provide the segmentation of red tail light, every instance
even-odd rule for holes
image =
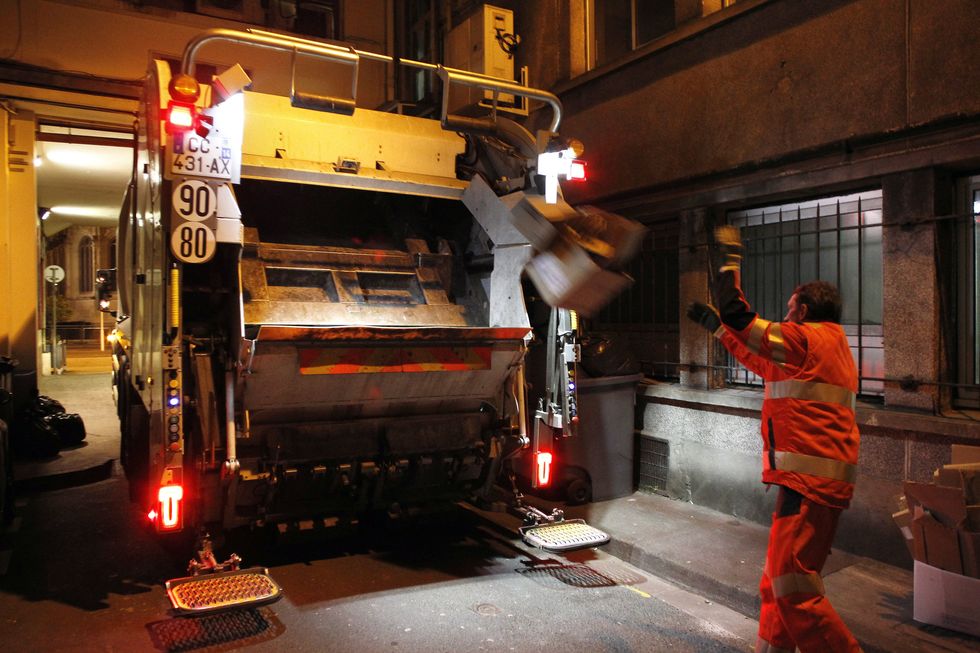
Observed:
[[[166,129],[167,133],[175,133],[196,130],[198,120],[196,108],[193,104],[170,101],[167,108],[166,125]]]
[[[183,488],[179,485],[166,485],[160,487],[158,491],[158,504],[155,512],[159,520],[157,526],[158,530],[174,530],[182,528],[183,516],[182,508]],[[149,518],[154,519],[152,510]]]
[[[574,159],[569,165],[569,170],[566,179],[578,181],[586,181],[586,161],[579,159]]]
[[[553,455],[551,452],[540,451],[535,454],[534,487],[547,487],[551,484]]]

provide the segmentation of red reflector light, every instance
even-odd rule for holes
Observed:
[[[183,488],[178,485],[168,485],[159,487],[158,494],[158,502],[159,522],[158,527],[163,530],[179,529],[182,525],[182,515],[181,504],[183,496]]]
[[[535,479],[537,487],[545,487],[550,486],[553,456],[551,452],[540,451],[535,454]]]
[[[568,180],[582,181],[586,181],[586,163],[584,160],[576,159],[570,163],[569,171],[567,177]]]
[[[166,131],[170,133],[187,131],[195,129],[197,118],[195,105],[169,101],[167,112]]]

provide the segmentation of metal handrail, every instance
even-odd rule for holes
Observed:
[[[244,31],[221,28],[214,28],[205,31],[192,38],[185,47],[182,60],[181,73],[193,76],[197,55],[202,46],[211,41],[221,40],[251,45],[288,52],[298,52],[356,66],[360,58],[360,54],[352,48],[346,49],[335,45],[320,43],[311,40],[288,37],[258,30]]]
[[[557,130],[561,120],[562,106],[557,96],[546,91],[525,86],[500,78],[405,58],[397,58],[387,55],[352,49],[361,58],[387,63],[394,63],[437,73],[447,86],[454,82],[463,85],[492,91],[509,93],[530,99],[542,101],[550,105],[554,113],[550,128],[552,132]],[[283,35],[256,29],[248,28],[249,33],[281,38],[297,43],[338,49],[340,51],[348,51],[341,46],[323,43],[290,35]],[[448,96],[444,92],[444,104]],[[444,107],[444,116],[449,111]]]
[[[185,48],[181,66],[182,73],[193,76],[196,56],[201,47],[210,41],[221,40],[267,48],[292,53],[292,79],[290,91],[290,98],[292,106],[351,114],[356,104],[358,75],[360,56],[354,49],[256,30],[243,31],[220,28],[205,31],[191,39]],[[300,53],[334,62],[352,66],[351,99],[337,98],[298,92],[295,87],[295,56]]]
[[[562,105],[557,96],[550,92],[521,85],[513,81],[414,60],[394,57],[288,35],[279,34],[253,28],[243,31],[221,28],[214,28],[201,33],[190,40],[184,50],[180,72],[193,76],[197,54],[203,45],[211,41],[222,40],[289,52],[305,54],[355,66],[353,95],[356,101],[357,68],[360,59],[399,64],[436,73],[444,83],[442,114],[442,123],[447,123],[449,87],[453,84],[492,91],[496,94],[506,93],[533,100],[542,101],[551,107],[553,114],[548,131],[556,132],[562,119]]]
[[[444,83],[442,112],[444,120],[448,113],[449,89],[452,83],[457,83],[464,86],[494,91],[496,93],[505,92],[531,99],[543,101],[550,105],[553,111],[552,120],[549,127],[549,131],[556,132],[561,121],[562,106],[558,97],[549,92],[522,86],[516,83],[470,72],[449,68],[440,65],[435,67],[437,73]],[[422,62],[411,62],[416,65]]]

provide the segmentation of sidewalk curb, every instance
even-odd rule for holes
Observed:
[[[699,572],[689,566],[683,565],[647,551],[640,544],[612,535],[612,539],[605,547],[608,553],[629,563],[644,571],[655,575],[715,602],[725,605],[754,620],[759,619],[760,603],[757,587],[747,588],[729,584]]]
[[[44,492],[64,489],[86,485],[106,480],[112,476],[114,459],[109,459],[104,462],[84,469],[43,476],[39,476],[14,480],[14,493],[35,492]]]

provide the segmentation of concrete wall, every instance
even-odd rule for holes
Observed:
[[[745,519],[768,525],[774,505],[775,492],[767,492],[761,481],[760,393],[742,390],[698,391],[671,384],[646,385],[638,396],[642,427],[637,437],[652,437],[669,442],[669,473],[667,493],[671,497],[709,507]],[[835,543],[838,548],[900,566],[911,567],[911,557],[891,517],[906,480],[930,482],[934,468],[949,462],[950,441],[969,432],[954,420],[919,415],[914,417],[864,404],[857,410],[861,435],[860,470],[851,506],[843,515]]]
[[[588,147],[591,177],[579,200],[603,198],[722,171],[729,172],[753,162],[766,161],[958,116],[980,113],[980,86],[968,82],[980,78],[980,62],[973,51],[974,26],[980,22],[980,3],[967,0],[897,2],[893,0],[747,0],[650,45],[631,61],[609,71],[599,70],[559,87],[567,115],[563,132],[581,138]]]

